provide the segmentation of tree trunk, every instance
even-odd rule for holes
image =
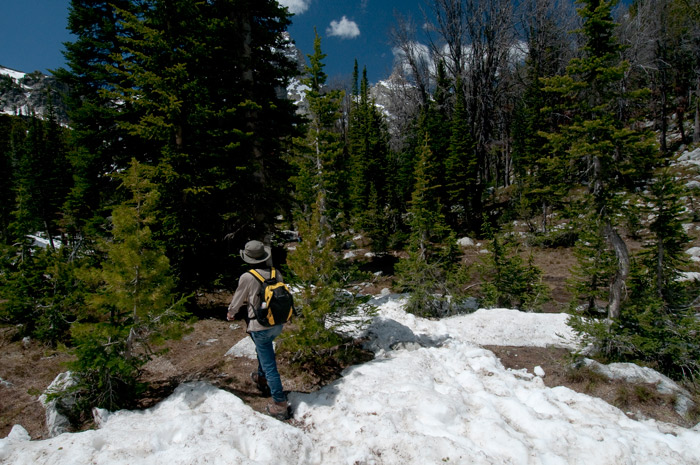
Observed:
[[[258,185],[259,193],[265,192],[267,186],[263,152],[260,146],[259,140],[260,128],[260,117],[258,111],[249,109],[247,112],[247,120],[246,129],[254,135],[251,146],[252,155],[255,161],[255,170],[252,174],[253,178]],[[255,79],[252,60],[253,53],[252,46],[252,18],[247,15],[241,18],[241,27],[243,39],[242,44],[242,48],[244,68],[241,76],[251,96],[254,91]],[[272,229],[271,221],[267,214],[266,209],[257,207],[262,202],[261,194],[254,194],[258,199],[253,206],[253,215],[256,225],[260,227],[263,235],[269,233]]]
[[[661,113],[660,117],[661,131],[661,135],[660,139],[661,145],[661,150],[664,156],[668,155],[667,140],[668,124],[667,120],[666,89],[665,77],[662,76],[661,93]]]
[[[547,214],[548,206],[545,200],[542,203],[542,233],[546,234],[547,232]]]
[[[693,142],[696,143],[700,142],[700,71],[696,73],[697,77],[696,78],[695,106],[695,118],[694,127]]]
[[[660,299],[663,299],[663,266],[665,257],[664,256],[664,245],[663,241],[661,237],[657,237],[658,244],[657,249],[657,271],[656,269],[657,294]]]
[[[49,244],[51,250],[56,250],[54,242],[52,233],[46,220],[44,220],[44,226],[47,237],[48,238]]]
[[[615,253],[617,260],[618,267],[613,280],[610,286],[610,291],[608,309],[608,316],[610,320],[614,320],[619,319],[621,312],[621,305],[623,298],[623,293],[629,272],[630,263],[628,249],[626,244],[608,220],[607,220],[604,233],[608,242]]]

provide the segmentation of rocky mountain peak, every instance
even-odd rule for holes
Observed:
[[[46,75],[38,71],[27,73],[0,66],[0,113],[21,116],[27,116],[33,114],[43,116],[48,112],[49,101],[51,101],[57,114],[58,120],[61,124],[68,124],[68,118],[62,96],[67,90],[66,86],[58,81],[52,76]]]

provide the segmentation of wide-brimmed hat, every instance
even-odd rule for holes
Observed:
[[[263,245],[260,241],[254,240],[246,243],[244,250],[240,250],[240,254],[242,259],[247,263],[252,264],[256,264],[261,263],[266,261],[270,258],[271,254],[271,248]]]

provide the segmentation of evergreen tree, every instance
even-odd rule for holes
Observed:
[[[67,99],[71,129],[71,150],[69,156],[73,181],[71,191],[64,208],[66,228],[71,247],[76,248],[99,231],[115,201],[116,186],[109,174],[115,169],[124,168],[133,155],[144,152],[139,143],[119,128],[119,121],[133,119],[128,106],[121,105],[104,92],[120,81],[112,69],[120,49],[119,40],[126,33],[116,10],[140,11],[140,6],[133,0],[71,0],[68,18],[68,28],[76,40],[65,43],[65,57],[69,69],[62,68],[55,71],[55,76],[69,88]]]
[[[7,244],[11,243],[10,232],[10,224],[12,220],[12,216],[11,212],[15,209],[15,196],[13,190],[13,185],[15,177],[14,172],[14,155],[13,141],[15,132],[14,127],[22,123],[20,118],[7,115],[0,115],[0,244]]]
[[[573,296],[572,301],[572,309],[590,315],[599,315],[599,312],[604,310],[606,304],[609,299],[609,284],[615,275],[615,256],[608,246],[605,235],[601,230],[603,226],[600,219],[594,215],[590,217],[585,217],[578,227],[578,239],[575,245],[574,254],[577,260],[576,266],[571,270],[572,278],[568,285]],[[577,307],[580,302],[583,302],[583,307]]]
[[[668,307],[677,308],[686,304],[688,297],[680,289],[685,286],[680,284],[681,270],[688,267],[689,261],[685,252],[686,246],[691,240],[683,227],[683,223],[686,218],[686,208],[682,200],[687,194],[683,186],[676,177],[671,174],[669,170],[665,168],[658,176],[649,188],[649,194],[642,196],[643,204],[649,206],[641,213],[646,213],[653,218],[649,226],[651,239],[645,246],[641,255],[645,267],[652,272],[653,282],[647,289],[650,293],[655,294]]]
[[[455,312],[464,296],[462,290],[466,270],[455,267],[456,253],[456,239],[448,228],[432,193],[439,185],[431,175],[430,162],[432,158],[429,141],[429,137],[426,133],[422,150],[418,153],[415,171],[415,185],[408,211],[408,223],[410,227],[410,235],[408,247],[408,257],[399,261],[397,268],[397,282],[400,288],[411,293],[406,311],[423,316],[444,316]]]
[[[683,222],[687,221],[683,200],[686,195],[685,189],[667,169],[660,173],[643,198],[647,214],[653,218],[649,226],[649,237],[638,257],[630,285],[631,297],[625,306],[621,323],[616,329],[616,335],[628,343],[623,346],[633,349],[627,353],[613,355],[622,358],[639,358],[656,366],[663,372],[675,378],[696,378],[700,367],[700,350],[695,342],[700,326],[693,309],[693,303],[700,290],[698,283],[682,279],[682,271],[689,268],[689,260],[685,252],[686,246],[691,240],[683,227]]]
[[[451,115],[452,107],[451,91],[453,84],[446,74],[444,63],[440,61],[437,68],[437,83],[433,99],[421,108],[417,125],[414,153],[420,153],[423,149],[424,140],[422,135],[429,134],[430,159],[428,165],[429,172],[427,174],[434,179],[441,180],[446,180],[446,162],[449,158],[452,133]],[[450,197],[448,193],[446,183],[442,182],[429,193],[435,203],[440,207],[442,212],[449,203]],[[411,166],[415,169],[418,157],[415,157]],[[465,136],[468,144],[469,136]],[[465,165],[464,169],[470,169]]]
[[[338,270],[338,260],[333,248],[333,241],[329,240],[331,232],[327,224],[323,222],[320,207],[323,203],[320,198],[311,206],[311,216],[298,222],[298,229],[302,240],[288,258],[288,264],[302,290],[296,302],[299,315],[290,334],[282,340],[282,348],[290,353],[294,363],[324,380],[337,373],[345,366],[359,355],[359,351],[340,330],[342,326],[347,331],[353,327],[360,327],[369,322],[373,312],[371,308],[360,309],[361,302],[354,295],[339,289]],[[353,317],[355,323],[349,323],[348,317]]]
[[[441,242],[445,237],[448,231],[440,208],[431,192],[439,187],[438,181],[431,175],[432,169],[431,165],[432,155],[429,143],[430,138],[426,132],[422,149],[418,154],[415,172],[415,180],[414,189],[408,212],[409,218],[408,222],[411,228],[410,248],[417,251],[420,258],[425,261],[432,253],[432,243]]]
[[[181,322],[186,316],[184,309],[185,298],[175,299],[175,285],[164,249],[152,236],[150,226],[158,221],[154,209],[157,199],[157,192],[152,182],[153,169],[134,160],[128,170],[120,176],[124,187],[131,192],[132,198],[127,202],[114,208],[112,212],[112,239],[103,242],[101,247],[106,257],[99,268],[86,269],[83,276],[87,283],[95,288],[87,300],[91,315],[83,316],[83,323],[75,323],[71,328],[77,359],[71,365],[77,376],[76,390],[80,398],[79,408],[88,410],[94,406],[113,410],[130,405],[139,387],[138,377],[140,368],[152,355],[152,344],[180,334]]]
[[[308,56],[310,64],[306,67],[306,74],[302,82],[308,86],[306,97],[309,107],[308,124],[305,137],[298,139],[293,162],[297,171],[293,179],[296,186],[296,200],[303,213],[308,217],[310,213],[310,206],[319,201],[318,206],[323,223],[332,221],[339,215],[342,195],[339,191],[340,180],[346,171],[342,165],[342,143],[339,127],[341,102],[344,94],[337,90],[330,90],[325,87],[327,76],[323,70],[326,55],[322,52],[320,36],[315,32],[314,45],[314,53]]]
[[[77,319],[83,305],[84,287],[77,277],[78,262],[67,258],[67,249],[63,248],[57,249],[37,247],[33,250],[13,247],[2,247],[0,253],[0,322],[17,327],[19,337],[28,336],[52,345],[70,343],[69,330],[71,323]]]
[[[550,297],[549,289],[542,281],[542,271],[534,263],[534,258],[531,253],[528,257],[527,262],[521,257],[517,240],[513,234],[508,232],[499,234],[486,222],[483,229],[491,245],[488,255],[483,259],[479,268],[481,276],[483,299],[482,305],[489,307],[517,308],[523,311],[540,311],[542,304],[548,301]]]
[[[387,251],[391,243],[392,238],[392,234],[396,229],[391,222],[391,213],[386,202],[381,200],[374,184],[371,184],[367,206],[362,217],[361,227],[367,237],[371,239],[371,249],[375,252],[381,253]]]
[[[69,187],[67,166],[65,136],[57,121],[53,107],[49,106],[46,119],[42,120],[33,115],[29,120],[26,138],[19,134],[15,134],[15,143],[22,141],[15,153],[14,185],[16,194],[13,228],[15,239],[21,242],[27,234],[43,232],[46,236],[52,249],[56,247],[53,240],[59,230],[60,211]]]
[[[626,194],[633,191],[650,176],[657,154],[652,135],[648,132],[632,130],[625,126],[624,114],[619,111],[621,99],[635,97],[624,92],[621,85],[628,63],[619,60],[620,47],[613,34],[615,26],[611,16],[611,10],[617,0],[582,0],[579,13],[583,20],[582,34],[585,40],[582,57],[570,61],[565,75],[544,79],[545,88],[558,102],[552,107],[546,107],[542,110],[569,115],[570,121],[545,134],[551,156],[564,178],[575,180],[569,187],[587,186],[587,210],[596,214],[601,225],[599,232],[616,255],[617,269],[610,285],[608,308],[610,318],[619,318],[623,288],[629,272],[629,254],[626,244],[618,232],[617,215],[622,209]]]
[[[449,223],[455,226],[465,226],[469,231],[479,232],[481,213],[477,209],[481,203],[476,201],[475,197],[477,194],[476,185],[478,181],[478,167],[473,144],[468,129],[468,121],[464,99],[464,93],[461,79],[458,78],[455,87],[455,100],[450,127],[451,131],[447,156],[445,163],[445,180],[449,210],[449,216],[453,220]]]
[[[575,318],[572,325],[596,351],[598,355],[612,361],[640,361],[674,378],[696,380],[700,366],[700,350],[697,344],[697,334],[700,329],[693,303],[697,298],[699,288],[697,282],[682,280],[682,270],[688,266],[688,260],[684,252],[685,246],[690,240],[683,227],[684,215],[683,188],[667,170],[660,173],[644,198],[647,213],[652,218],[647,239],[642,250],[634,260],[628,286],[629,299],[624,302],[621,317],[618,321],[601,323],[591,319]]]
[[[288,14],[276,2],[268,0],[260,2],[225,0],[203,2],[150,0],[146,2],[125,2],[108,11],[108,21],[95,18],[82,9],[74,11],[76,32],[81,39],[75,46],[75,59],[69,79],[85,80],[83,91],[98,89],[94,111],[108,120],[99,127],[113,128],[115,139],[103,138],[109,145],[109,154],[98,148],[87,155],[78,152],[76,164],[89,163],[94,154],[99,166],[108,165],[98,176],[123,168],[131,156],[158,167],[157,178],[162,222],[153,232],[166,243],[179,286],[189,289],[209,284],[228,269],[225,237],[233,242],[246,240],[251,234],[261,236],[272,231],[274,218],[286,203],[288,186],[278,180],[288,178],[289,170],[281,155],[297,121],[292,103],[278,96],[277,91],[296,72],[293,64],[282,52],[287,43],[281,34],[289,23]],[[86,64],[82,53],[91,54],[97,40],[104,54]],[[99,129],[87,124],[83,135],[89,142],[97,139]],[[85,66],[96,74],[81,75]],[[85,189],[93,185],[88,180]]]
[[[547,105],[547,93],[544,92],[542,78],[548,78],[563,73],[563,57],[566,52],[566,47],[560,36],[560,28],[547,14],[547,8],[554,8],[551,4],[536,2],[531,13],[528,37],[528,55],[524,65],[524,89],[521,93],[514,109],[512,129],[512,154],[520,213],[529,221],[541,215],[541,221],[539,226],[531,225],[531,229],[547,234],[549,217],[553,211],[562,207],[568,184],[557,164],[557,160],[550,157],[546,149],[546,139],[542,133],[548,131],[561,121],[562,116],[555,113],[544,112],[540,110]]]
[[[373,250],[384,251],[387,244],[386,240],[390,233],[387,220],[388,215],[389,185],[388,180],[391,176],[389,159],[388,136],[385,122],[369,93],[369,86],[366,67],[362,73],[358,94],[351,105],[348,128],[349,172],[349,203],[352,207],[353,222],[373,240]]]
[[[28,175],[30,168],[27,161],[28,157],[27,152],[28,146],[27,141],[28,125],[19,120],[17,124],[12,126],[10,137],[9,157],[12,168],[12,178],[9,186],[12,200],[7,207],[12,208],[9,213],[8,236],[10,243],[19,247],[20,262],[30,250],[30,242],[27,236],[38,231],[37,222],[33,215],[33,205],[31,197]]]

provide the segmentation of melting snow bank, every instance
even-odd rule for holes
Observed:
[[[371,338],[368,349],[378,352],[403,346],[423,346],[438,345],[450,338],[472,342],[479,345],[496,345],[546,347],[550,346],[575,349],[578,345],[578,339],[574,331],[567,324],[569,315],[561,314],[527,313],[509,309],[482,309],[470,314],[455,316],[438,320],[430,320],[417,317],[404,311],[405,299],[394,296],[388,296],[369,302],[379,307],[378,316],[365,331],[366,334],[355,334]]]
[[[350,369],[341,380],[315,394],[294,396],[298,416],[304,424],[324,463],[337,464],[461,463],[478,464],[618,464],[700,463],[700,433],[652,421],[640,422],[629,419],[623,412],[599,399],[583,395],[564,387],[547,389],[541,379],[523,372],[506,371],[493,353],[465,342],[449,341],[441,347],[395,352],[390,357]]]
[[[290,393],[298,428],[257,413],[232,394],[203,383],[184,384],[159,405],[143,412],[122,411],[102,416],[99,430],[61,435],[45,441],[32,441],[19,425],[0,444],[0,462],[19,465],[42,464],[61,465],[91,463],[103,465],[152,464],[174,465],[211,464],[367,464],[442,463],[550,465],[557,464],[700,464],[700,426],[686,429],[652,420],[636,421],[603,401],[562,387],[547,388],[539,377],[524,370],[506,370],[494,355],[477,344],[558,346],[573,347],[576,341],[566,324],[566,315],[529,314],[508,310],[481,310],[473,314],[433,322],[403,313],[401,299],[387,298],[375,302],[380,312],[364,333],[377,355],[374,361],[348,369],[342,378],[313,394]]]
[[[103,465],[113,464],[134,465],[260,464],[306,464],[319,463],[311,438],[301,430],[253,411],[236,396],[205,383],[199,382],[180,385],[170,397],[153,408],[141,412],[120,411],[102,418],[101,429],[76,433],[68,433],[43,441],[30,441],[17,426],[6,439],[0,440],[0,462],[16,465],[65,465],[93,463]]]

